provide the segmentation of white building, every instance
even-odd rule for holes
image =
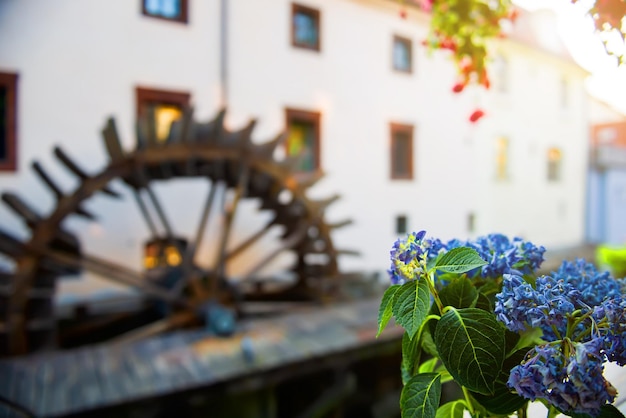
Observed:
[[[256,117],[255,141],[269,140],[292,120],[292,141],[319,139],[316,158],[307,161],[327,174],[309,193],[321,197],[340,192],[342,198],[326,210],[329,221],[352,218],[355,224],[334,233],[336,247],[360,250],[362,257],[340,259],[344,270],[384,271],[388,265],[388,252],[406,222],[406,231],[426,229],[430,235],[444,239],[465,238],[495,232],[521,236],[548,247],[577,245],[584,241],[585,180],[589,126],[583,71],[559,49],[545,14],[522,17],[519,32],[527,35],[494,43],[493,86],[489,93],[472,88],[456,96],[451,92],[456,70],[445,53],[428,54],[421,42],[428,33],[428,15],[409,5],[406,18],[400,17],[400,3],[387,0],[235,0],[231,1],[169,0],[32,1],[1,0],[0,9],[0,81],[4,101],[16,94],[16,168],[0,173],[0,190],[14,190],[44,213],[56,204],[28,167],[35,158],[69,191],[77,182],[58,166],[51,153],[57,143],[92,173],[107,163],[99,133],[109,115],[114,116],[125,147],[134,148],[134,125],[139,104],[154,91],[178,94],[154,97],[173,102],[190,100],[197,119],[208,119],[227,106],[226,126],[236,129]],[[87,207],[101,217],[99,225],[75,219],[67,221],[89,251],[134,266],[140,264],[146,229],[136,208],[96,197],[90,200]],[[170,215],[183,230],[199,212],[205,195],[193,191],[196,185],[178,182],[158,189]],[[29,233],[5,207],[0,207],[0,226],[24,237]],[[487,115],[476,124],[468,123],[468,115],[479,106]]]

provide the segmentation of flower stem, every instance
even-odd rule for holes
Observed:
[[[467,408],[472,416],[474,415],[475,410],[473,404],[472,399],[468,391],[465,386],[461,386],[465,399]]]
[[[443,314],[444,307],[443,304],[440,299],[437,291],[434,285],[434,272],[431,272],[426,274],[425,280],[427,280],[427,284],[428,284],[431,295],[432,295],[435,302],[436,303],[440,313]]]

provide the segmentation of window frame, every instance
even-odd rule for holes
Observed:
[[[188,14],[189,16],[188,9],[189,11],[188,4],[188,0],[180,0],[181,4],[181,9],[180,16],[176,18],[169,18],[161,15],[157,15],[149,13],[146,8],[146,0],[141,0],[141,10],[143,15],[148,17],[162,20],[171,22],[175,22],[184,24],[188,24]]]
[[[144,104],[148,103],[152,103],[156,102],[160,104],[178,106],[184,109],[190,106],[191,96],[189,92],[182,91],[164,90],[145,87],[137,86],[135,90],[136,112],[136,125],[143,115]]]
[[[563,152],[561,147],[552,146],[548,148],[547,153],[546,179],[548,183],[559,183],[562,181],[563,161]],[[558,155],[558,158],[551,158],[551,153],[554,152]]]
[[[414,126],[409,124],[403,124],[392,122],[390,125],[390,178],[393,180],[412,180],[415,178],[414,171],[415,173],[414,156],[413,154],[415,149],[414,138]],[[396,133],[408,133],[409,137],[409,152],[407,153],[408,163],[408,174],[396,174],[395,155],[395,149],[396,145],[395,143]]]
[[[313,127],[314,150],[313,154],[314,160],[314,168],[310,171],[297,171],[301,173],[317,172],[321,171],[321,112],[287,107],[285,110],[285,131],[286,137],[283,144],[286,158],[289,158],[288,150],[289,142],[289,132],[292,119],[293,120],[301,121],[307,123],[311,123]]]
[[[322,35],[321,26],[321,12],[320,10],[297,3],[291,3],[291,10],[290,18],[291,22],[291,43],[292,47],[304,49],[319,52],[321,51],[321,39]],[[312,14],[315,20],[317,31],[317,41],[314,45],[298,42],[296,38],[296,30],[295,15],[299,12]]]
[[[495,172],[494,178],[496,182],[501,183],[507,182],[511,180],[510,160],[511,158],[511,138],[506,135],[500,135],[496,138],[495,145]]]
[[[4,161],[0,160],[0,172],[13,172],[17,171],[17,142],[18,120],[17,116],[18,112],[17,106],[18,102],[18,94],[17,90],[19,75],[16,73],[0,72],[0,86],[7,88],[7,93],[6,97],[7,103],[6,122],[6,157]]]
[[[394,34],[392,40],[391,63],[392,69],[396,72],[404,74],[412,74],[414,69],[413,48],[413,42],[410,38]],[[407,69],[397,68],[395,58],[395,46],[397,42],[408,44],[409,58],[409,68]]]

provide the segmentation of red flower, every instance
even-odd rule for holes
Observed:
[[[479,109],[477,109],[470,115],[469,120],[471,123],[475,123],[485,115],[483,111]]]
[[[442,49],[446,49],[451,51],[456,52],[457,48],[457,45],[453,39],[447,38],[448,39],[444,39],[440,44],[440,48]]]
[[[466,84],[459,82],[453,86],[452,91],[455,93],[459,93],[463,91]]]

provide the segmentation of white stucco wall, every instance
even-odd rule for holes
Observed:
[[[456,76],[451,62],[443,52],[428,56],[421,42],[427,32],[427,18],[411,8],[407,20],[399,18],[399,4],[383,0],[308,0],[303,4],[320,9],[322,17],[321,53],[293,48],[289,39],[291,2],[229,1],[228,92],[227,126],[237,129],[251,117],[259,120],[253,136],[256,141],[267,140],[283,129],[286,106],[322,112],[321,165],[327,176],[309,192],[312,197],[324,197],[339,192],[343,198],[328,209],[327,216],[331,222],[351,217],[356,223],[334,234],[336,247],[360,250],[363,257],[341,259],[343,270],[385,271],[395,234],[395,216],[408,215],[410,230],[424,229],[441,239],[461,238],[494,232],[518,234],[544,245],[574,245],[583,241],[584,182],[588,127],[582,72],[573,65],[508,41],[497,45],[510,60],[512,86],[505,95],[471,89],[457,96],[450,92]],[[53,202],[27,166],[37,157],[64,186],[73,181],[52,159],[52,145],[60,144],[85,167],[96,170],[106,163],[98,133],[108,115],[115,115],[125,145],[131,148],[135,108],[134,90],[137,85],[190,92],[199,118],[209,117],[221,106],[219,78],[219,2],[190,0],[190,23],[183,25],[141,16],[139,1],[115,0],[83,2],[76,0],[49,2],[6,0],[0,3],[0,70],[19,72],[19,172],[0,175],[0,190],[19,189],[21,195],[45,211]],[[82,221],[70,221],[94,252],[111,254],[122,262],[135,263],[141,256],[141,238],[147,232],[135,208],[97,198],[88,203],[93,212],[106,214],[98,227]],[[389,123],[414,124],[414,180],[389,180]],[[192,185],[180,181],[175,189],[156,188],[168,203],[168,212],[185,229],[198,217],[207,184]],[[412,74],[395,73],[390,66],[393,34],[413,39],[414,69]],[[511,138],[510,180],[502,184],[494,182],[494,142],[501,134]],[[564,180],[556,185],[546,183],[546,152],[551,145],[563,148]],[[559,91],[562,73],[568,77],[571,100],[567,109],[560,108]],[[20,231],[13,216],[0,205],[0,226]],[[477,105],[485,109],[487,116],[474,126],[466,120]],[[476,231],[467,231],[468,213],[476,215]]]

